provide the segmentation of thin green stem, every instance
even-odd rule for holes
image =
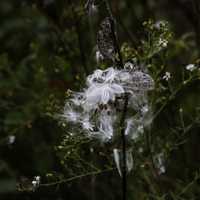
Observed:
[[[180,84],[176,90],[169,96],[167,101],[165,101],[165,102],[158,110],[153,116],[152,121],[154,121],[165,108],[171,101],[175,99],[176,95],[184,88],[189,85],[192,81],[197,80],[197,79],[190,78],[189,80],[188,78],[188,80],[183,83],[185,84]]]

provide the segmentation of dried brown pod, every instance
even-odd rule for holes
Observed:
[[[107,17],[101,22],[100,27],[97,33],[97,42],[98,48],[100,52],[105,58],[109,59],[114,60],[115,56],[115,51],[113,37],[112,33],[111,20],[109,17]]]

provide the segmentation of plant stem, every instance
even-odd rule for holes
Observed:
[[[123,194],[123,198],[121,199],[126,200],[127,186],[127,181],[126,176],[127,172],[125,171],[127,171],[126,166],[126,145],[125,128],[125,120],[127,112],[128,102],[128,96],[126,93],[125,97],[123,111],[121,118],[120,125],[121,130],[122,146],[123,159],[122,172],[122,184]]]
[[[108,172],[115,170],[112,168],[107,168],[109,169],[101,170],[100,170],[89,172],[85,174],[78,175],[70,178],[64,179],[54,182],[41,184],[40,186],[44,186],[45,187],[49,186],[53,186],[57,185],[62,184],[76,180],[86,177],[94,175],[98,175]]]
[[[122,171],[122,188],[123,192],[122,199],[125,200],[126,200],[127,188],[127,180],[126,173],[127,175],[126,168],[126,146],[125,127],[125,122],[127,111],[128,103],[128,99],[129,99],[127,94],[125,94],[123,110],[120,122],[120,131],[122,142],[122,152],[123,156]],[[108,0],[104,0],[106,8],[107,9],[110,20],[112,37],[113,37],[113,43],[116,55],[117,55],[115,59],[116,62],[120,68],[123,68],[123,61],[119,45],[116,34],[115,20],[113,16],[111,8],[109,4]]]

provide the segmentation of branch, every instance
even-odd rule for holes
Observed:
[[[178,88],[169,96],[167,101],[165,101],[165,102],[158,110],[153,116],[152,121],[154,121],[160,114],[171,101],[175,99],[177,94],[183,89],[193,82],[194,81],[199,80],[198,78],[194,79],[190,78],[192,79],[188,79],[187,82],[186,80],[184,84],[180,84]]]
[[[85,174],[78,175],[67,179],[65,179],[58,181],[50,183],[40,184],[40,186],[44,186],[44,187],[57,185],[69,182],[82,178],[94,175],[98,175],[108,172],[115,170],[114,168],[110,168],[108,169],[102,170],[92,171],[94,172],[89,172]]]

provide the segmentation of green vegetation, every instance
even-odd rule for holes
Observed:
[[[59,200],[71,199],[80,200],[121,199],[122,193],[121,178],[118,173],[113,157],[114,144],[110,142],[104,143],[96,137],[89,137],[78,127],[73,129],[71,124],[61,118],[66,100],[71,96],[71,90],[80,91],[85,87],[86,77],[98,68],[105,69],[112,66],[112,60],[99,58],[96,61],[97,44],[96,37],[100,24],[106,15],[106,11],[100,0],[94,1],[94,6],[85,8],[86,0],[58,0],[0,0],[0,7],[0,151],[0,199],[5,200],[42,200],[46,199]],[[148,92],[148,97],[151,108],[150,119],[151,123],[144,129],[144,133],[128,144],[132,150],[133,162],[133,168],[127,177],[127,200],[194,200],[199,199],[200,193],[199,185],[200,171],[200,147],[199,142],[200,106],[200,3],[196,0],[175,0],[170,2],[165,0],[133,1],[134,0],[115,1],[109,0],[116,21],[117,33],[124,63],[131,62],[140,66],[144,66],[155,82],[154,90]]]

